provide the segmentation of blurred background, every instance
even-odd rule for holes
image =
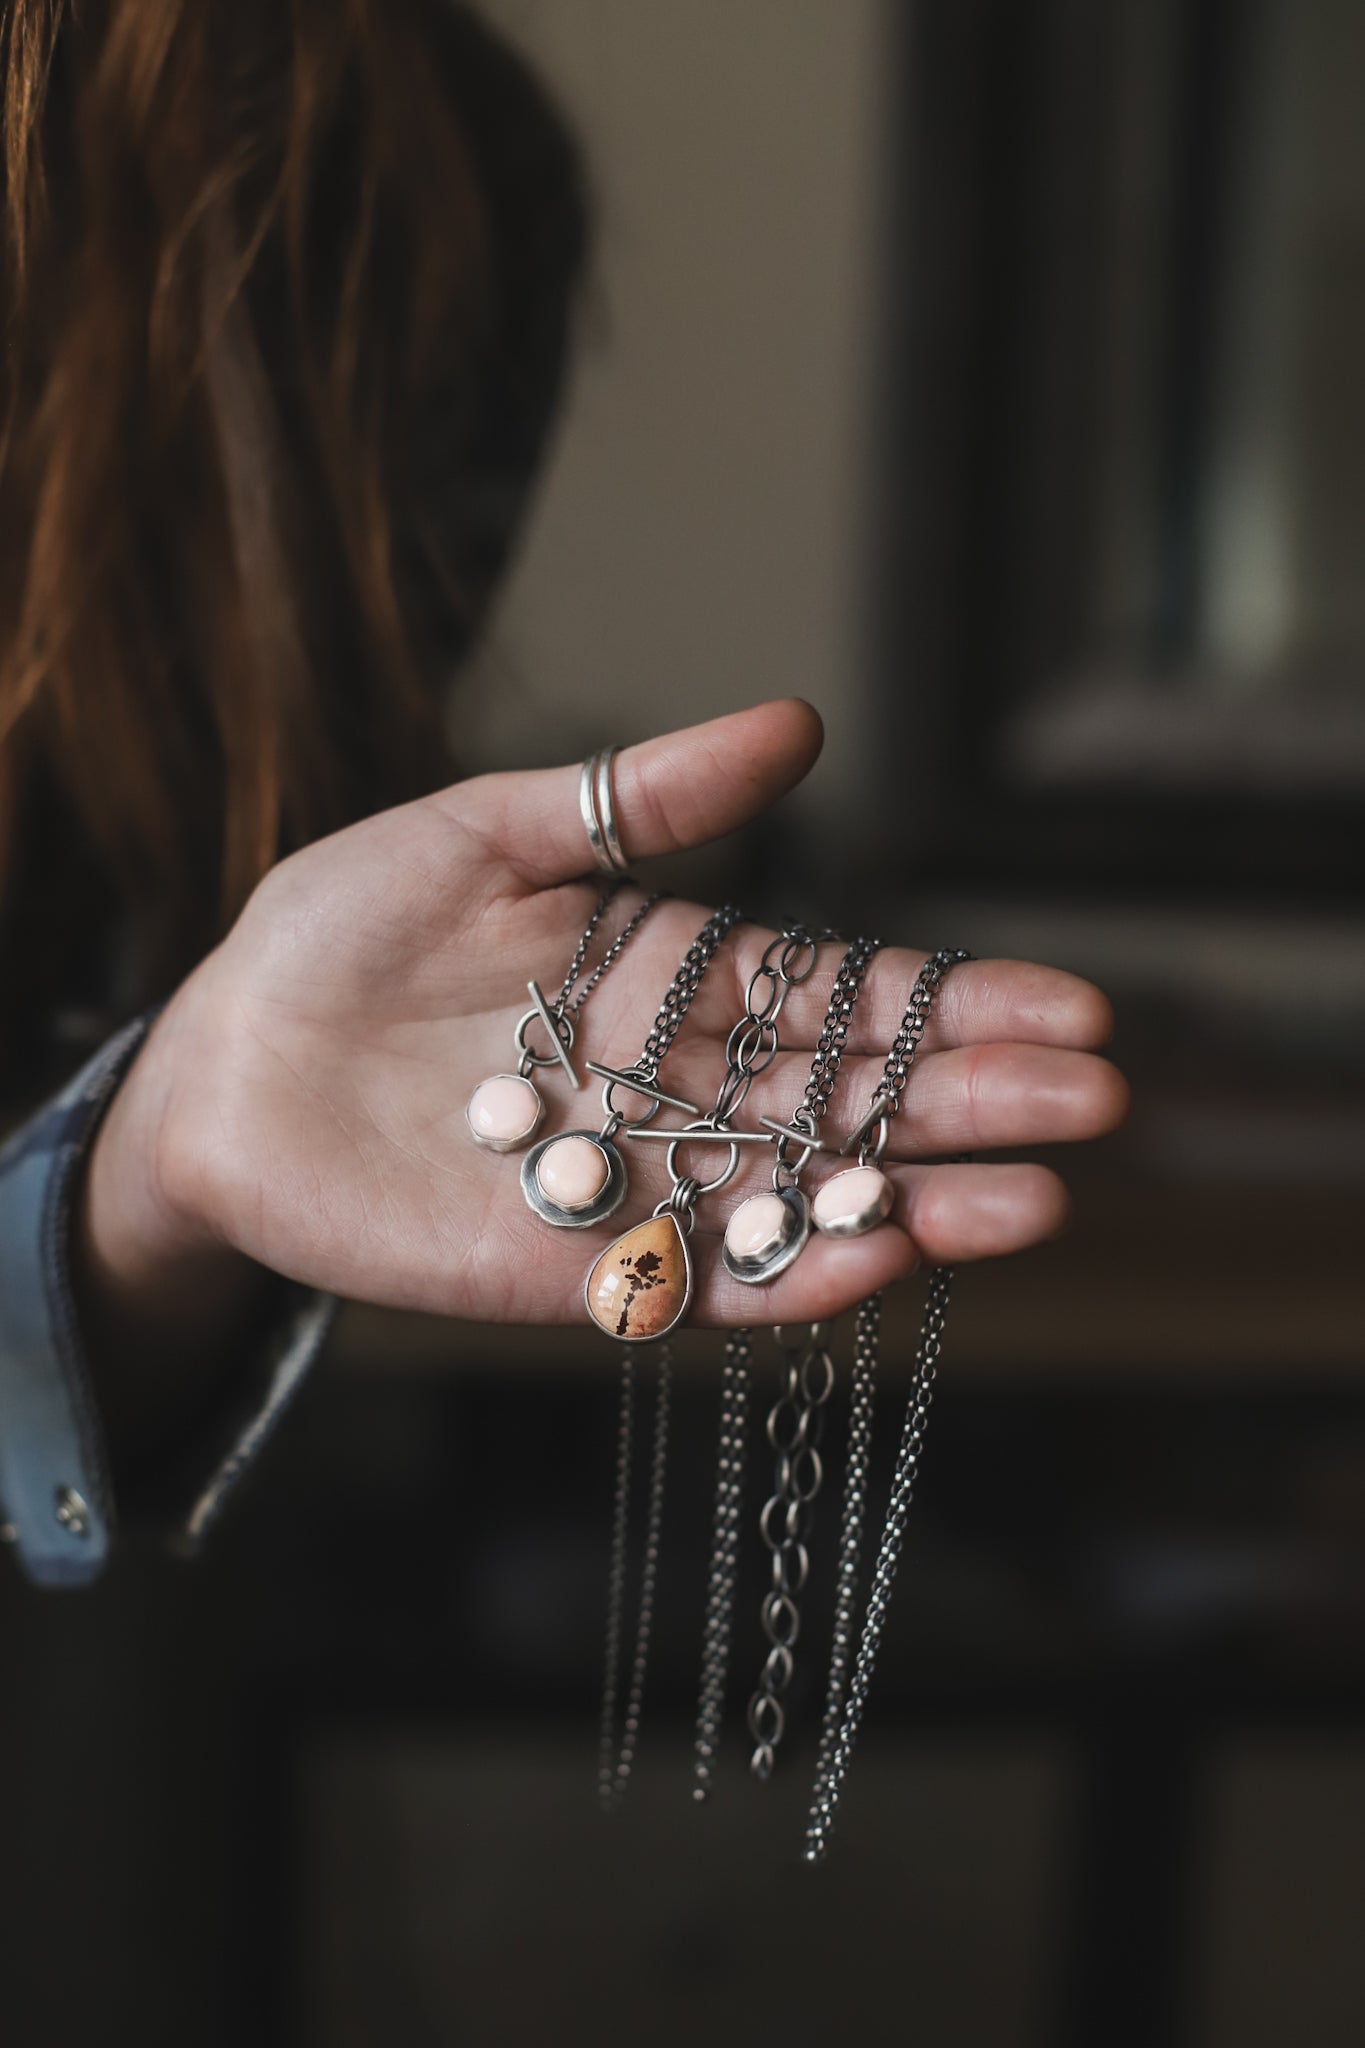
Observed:
[[[1365,2030],[1365,514],[1365,9],[1347,0],[502,0],[488,10],[555,88],[588,153],[596,198],[596,262],[571,401],[518,566],[452,716],[471,767],[559,760],[778,692],[812,698],[831,736],[817,775],[767,826],[667,879],[924,943],[1046,959],[1098,979],[1114,997],[1137,1111],[1119,1138],[1063,1165],[1077,1196],[1071,1233],[1029,1258],[963,1272],[885,1660],[829,1867],[811,1875],[798,1860],[815,1693],[772,1785],[750,1784],[736,1719],[716,1800],[694,1810],[688,1780],[720,1364],[716,1343],[686,1341],[653,1670],[636,1787],[610,1826],[594,1807],[595,1708],[613,1449],[615,1364],[600,1343],[351,1311],[279,1442],[201,1565],[130,1551],[93,1595],[60,1601],[0,1576],[0,2026],[8,2043],[369,2048],[457,2043],[915,2040],[925,2048],[1358,2048]],[[889,1309],[882,1464],[920,1310],[914,1288]],[[733,1705],[758,1666],[756,1542],[741,1593]],[[823,1646],[830,1585],[817,1569],[807,1612]]]

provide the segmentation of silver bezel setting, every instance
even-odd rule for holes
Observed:
[[[466,1121],[472,1140],[483,1148],[492,1152],[503,1153],[518,1151],[533,1140],[544,1119],[545,1113],[545,1102],[538,1089],[528,1076],[514,1073],[501,1073],[485,1076],[475,1087],[465,1109]],[[536,1116],[526,1131],[517,1137],[505,1140],[495,1139],[482,1134],[475,1128],[471,1114],[473,1097],[481,1087],[494,1080],[508,1080],[515,1081],[530,1088],[538,1106]]]
[[[734,1254],[724,1239],[722,1245],[722,1261],[726,1270],[734,1279],[748,1285],[768,1284],[792,1264],[808,1242],[812,1228],[810,1202],[797,1186],[773,1190],[787,1209],[790,1219],[787,1234],[779,1247],[765,1256],[747,1257]],[[758,1199],[751,1195],[747,1200]]]
[[[619,1149],[594,1130],[574,1130],[556,1133],[535,1145],[521,1164],[521,1186],[526,1203],[542,1221],[559,1228],[581,1229],[591,1227],[609,1218],[622,1206],[628,1187],[627,1171]],[[537,1176],[538,1161],[550,1147],[568,1138],[583,1138],[595,1146],[607,1162],[608,1178],[600,1192],[589,1204],[570,1210],[550,1201],[540,1186]]]
[[[621,1336],[614,1331],[607,1330],[594,1313],[591,1300],[591,1285],[592,1277],[602,1259],[615,1249],[615,1245],[633,1233],[629,1230],[621,1233],[619,1237],[592,1261],[585,1276],[583,1291],[584,1304],[590,1325],[604,1334],[613,1342],[631,1345],[657,1343],[670,1335],[686,1317],[691,1307],[695,1286],[695,1277],[687,1233],[673,1216],[673,1221],[682,1249],[685,1279],[682,1301],[676,1314],[666,1326],[647,1335]],[[653,1219],[658,1219],[662,1212],[656,1209]]]
[[[822,1185],[827,1188],[854,1172],[877,1172],[883,1184],[877,1203],[831,1223],[823,1223],[812,1207],[814,1227],[822,1234],[834,1238],[849,1238],[865,1234],[876,1228],[887,1219],[894,1203],[894,1190],[890,1181],[880,1167],[860,1166],[846,1168]]]

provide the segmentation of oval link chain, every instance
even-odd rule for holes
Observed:
[[[750,1730],[768,1767],[784,1715],[780,1697],[792,1674],[791,1622],[806,1570],[804,1536],[811,1505],[787,1501],[788,1486],[810,1486],[812,1474],[820,1474],[818,1443],[821,1413],[833,1381],[832,1364],[821,1402],[804,1403],[801,1366],[811,1337],[794,1347],[779,1405],[768,1418],[768,1436],[778,1454],[779,1527],[771,1499],[764,1511],[764,1539],[773,1555],[773,1584],[763,1604],[763,1624],[771,1642],[759,1688],[767,1703],[749,1702]],[[741,1330],[730,1341],[723,1385],[717,1475],[701,1678],[694,1745],[694,1799],[705,1800],[711,1790],[729,1674],[752,1354],[750,1332]],[[770,943],[747,989],[745,1011],[727,1044],[727,1077],[719,1099],[733,1114],[754,1075],[769,1063],[763,1027],[773,1025],[787,993],[783,984],[806,979],[816,966],[818,941],[794,928]],[[791,1128],[813,1138],[829,1102],[847,1039],[853,1007],[879,940],[860,937],[847,947],[831,991],[811,1073]],[[778,1135],[774,1185],[793,1184],[809,1158],[809,1146],[794,1160],[787,1149],[792,1139]],[[780,1450],[781,1406],[790,1399],[798,1416],[800,1444]],[[811,1455],[804,1463],[794,1462],[791,1451],[805,1446]],[[786,1643],[774,1639],[773,1628],[789,1631]],[[680,1202],[687,1191],[677,1186],[673,1199]]]
[[[754,1082],[774,1062],[780,1048],[778,1021],[790,991],[805,982],[816,969],[820,939],[799,925],[788,926],[768,943],[747,985],[744,1012],[730,1031],[726,1046],[726,1070],[710,1112],[666,1136],[670,1139],[667,1163],[672,1182],[671,1192],[654,1213],[670,1211],[681,1226],[691,1228],[698,1199],[727,1185],[739,1168],[742,1146],[732,1141],[725,1164],[706,1181],[682,1172],[677,1162],[690,1137],[711,1140],[729,1131]]]
[[[814,1323],[803,1338],[792,1344],[780,1326],[773,1333],[784,1358],[783,1387],[767,1419],[767,1438],[777,1457],[775,1489],[760,1514],[760,1533],[771,1558],[772,1583],[760,1608],[761,1626],[770,1646],[747,1712],[747,1726],[755,1745],[750,1758],[750,1772],[761,1781],[769,1778],[786,1725],[783,1698],[794,1674],[794,1649],[801,1627],[800,1599],[810,1568],[806,1541],[813,1517],[813,1504],[824,1478],[820,1450],[826,1405],[833,1391],[835,1375],[822,1324]]]

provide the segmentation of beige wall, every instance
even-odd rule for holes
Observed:
[[[474,687],[460,693],[463,741],[480,766],[574,757],[605,738],[630,738],[788,690],[812,698],[830,724],[830,753],[811,800],[831,808],[848,792],[865,695],[861,634],[867,584],[865,471],[877,345],[880,177],[888,0],[490,0],[489,12],[551,80],[587,147],[597,199],[597,285],[587,318],[571,406],[523,554]]]

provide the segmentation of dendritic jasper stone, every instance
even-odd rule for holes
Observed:
[[[813,1198],[812,1215],[817,1229],[828,1235],[842,1237],[865,1234],[886,1219],[893,1204],[894,1192],[888,1177],[875,1166],[853,1167],[836,1175],[822,1186]]]
[[[517,1075],[502,1074],[490,1077],[479,1083],[470,1097],[466,1112],[468,1125],[474,1138],[491,1149],[502,1151],[515,1149],[528,1142],[539,1126],[544,1108],[539,1092],[529,1080]]]
[[[628,1342],[647,1341],[664,1335],[685,1313],[690,1297],[690,1264],[683,1236],[672,1216],[664,1215],[640,1224],[616,1240],[592,1267],[586,1286],[587,1307],[595,1323],[609,1336]]]

